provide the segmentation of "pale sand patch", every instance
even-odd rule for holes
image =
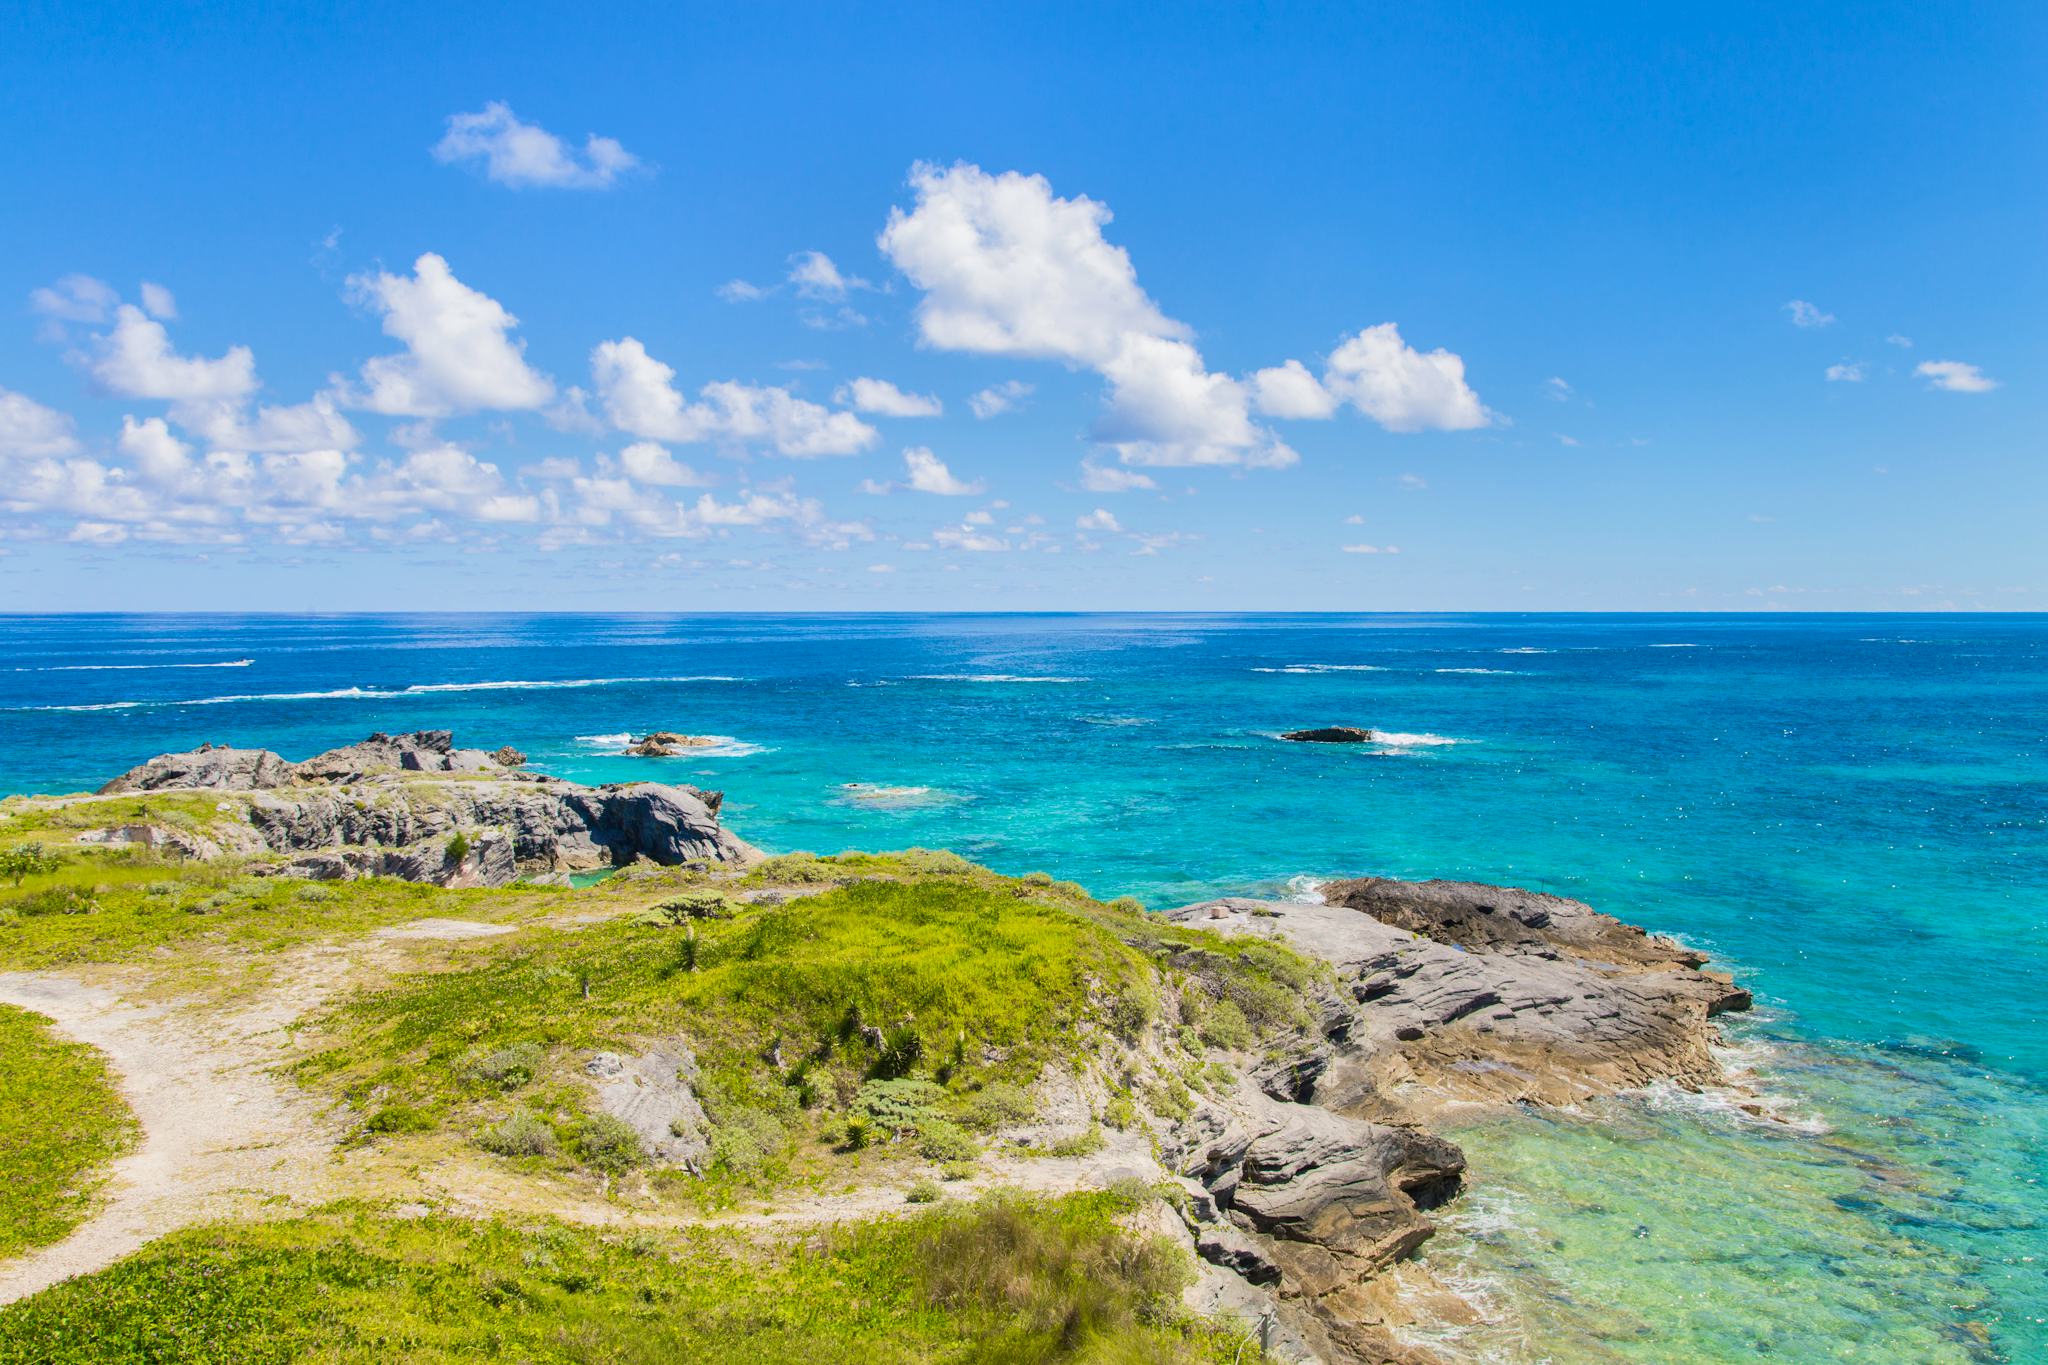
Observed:
[[[513,932],[513,926],[447,918],[424,918],[400,924],[389,926],[374,931],[376,937],[387,939],[414,940],[453,940],[488,937]]]

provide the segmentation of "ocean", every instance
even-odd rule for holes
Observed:
[[[1318,878],[1358,874],[1481,879],[1565,894],[1710,951],[1757,995],[1757,1011],[1730,1024],[1730,1057],[1772,1101],[1761,1119],[1716,1096],[1656,1090],[1562,1113],[1523,1113],[1458,1128],[1475,1176],[1423,1260],[1489,1309],[1446,1341],[1470,1357],[1506,1361],[2040,1361],[2048,1350],[2048,618],[2015,616],[1172,615],[973,616],[28,616],[0,618],[0,793],[87,790],[147,756],[211,741],[273,748],[291,759],[380,730],[452,729],[463,745],[520,747],[536,768],[583,780],[665,779],[724,789],[728,824],[769,851],[945,846],[1010,874],[1038,870],[1159,907],[1221,893],[1307,895]],[[686,759],[626,759],[620,737],[655,728],[722,737]],[[1371,726],[1384,742],[1343,748],[1280,743],[1280,730],[1327,724]]]

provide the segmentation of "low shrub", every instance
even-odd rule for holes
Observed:
[[[938,1202],[943,1196],[943,1191],[938,1183],[928,1178],[921,1178],[913,1182],[906,1193],[906,1202],[913,1204],[928,1204]]]
[[[714,1165],[739,1175],[751,1175],[761,1170],[783,1154],[788,1144],[788,1133],[782,1122],[773,1114],[757,1108],[734,1108],[720,1113],[713,1125],[710,1146]]]
[[[1029,1091],[1023,1087],[1009,1082],[993,1082],[970,1096],[959,1106],[959,1122],[966,1127],[981,1131],[989,1131],[1027,1122],[1035,1115],[1036,1107]]]
[[[473,1053],[457,1068],[462,1079],[510,1092],[529,1082],[537,1075],[545,1057],[545,1051],[535,1043],[519,1043],[483,1054]]]
[[[980,1154],[980,1147],[974,1138],[958,1125],[944,1119],[934,1119],[923,1124],[919,1132],[919,1152],[925,1159],[940,1162],[970,1162]]]
[[[551,1155],[558,1150],[558,1139],[553,1127],[537,1114],[523,1110],[478,1134],[477,1145],[494,1154],[511,1157]]]
[[[576,1146],[578,1154],[586,1164],[597,1170],[611,1174],[620,1173],[640,1163],[646,1157],[638,1133],[627,1123],[610,1114],[601,1112],[587,1117],[577,1135]]]

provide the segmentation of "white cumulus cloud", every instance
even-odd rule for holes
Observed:
[[[636,338],[601,343],[592,353],[592,368],[598,398],[608,420],[619,429],[651,440],[684,443],[714,440],[767,444],[781,454],[798,458],[859,453],[877,442],[879,433],[853,413],[833,410],[797,397],[784,388],[751,386],[732,381],[713,382],[701,388],[700,401],[688,402],[674,385],[675,369],[651,356]]]
[[[963,481],[956,477],[939,457],[926,447],[910,447],[903,452],[909,488],[914,491],[944,496],[975,496],[985,491],[985,485],[979,481]]]
[[[904,418],[936,417],[942,415],[943,405],[936,396],[907,393],[889,381],[863,377],[841,386],[835,393],[835,401],[861,412]]]
[[[1076,526],[1082,530],[1104,532],[1119,532],[1123,529],[1114,514],[1104,508],[1098,508],[1076,519]]]
[[[1406,433],[1428,430],[1465,430],[1488,426],[1493,418],[1466,382],[1462,358],[1442,348],[1422,354],[1403,341],[1395,323],[1389,322],[1367,327],[1341,344],[1331,355],[1323,382],[1327,388],[1390,431]]]
[[[46,407],[19,393],[0,388],[0,458],[35,458],[69,455],[78,449],[73,419],[68,415]]]
[[[172,400],[232,400],[246,397],[258,387],[252,351],[246,346],[235,346],[216,359],[182,356],[174,352],[163,324],[131,304],[116,307],[112,332],[94,338],[93,354],[87,363],[91,374],[108,391],[126,397]]]
[[[383,331],[406,346],[402,353],[370,359],[361,367],[362,388],[344,388],[350,403],[384,414],[432,417],[481,410],[529,410],[543,407],[555,394],[552,382],[526,364],[523,344],[509,335],[519,321],[496,300],[460,282],[440,255],[426,252],[417,259],[412,276],[379,273],[353,277],[349,283],[359,299],[382,314]]]
[[[1998,388],[1998,382],[1983,374],[1979,367],[1973,364],[1951,360],[1921,362],[1915,369],[1916,374],[1926,379],[1933,388],[1950,392],[1969,393],[1982,393]]]
[[[1265,415],[1285,419],[1324,419],[1334,414],[1339,401],[1300,361],[1290,359],[1280,366],[1255,371],[1250,380],[1257,409]]]
[[[537,187],[583,189],[605,189],[641,162],[613,138],[590,135],[579,153],[560,138],[538,126],[521,122],[506,103],[493,101],[477,112],[450,115],[444,136],[432,151],[442,163],[480,162],[489,180],[516,188]]]

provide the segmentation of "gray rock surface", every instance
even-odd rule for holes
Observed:
[[[1169,917],[1221,933],[1275,937],[1332,964],[1349,1007],[1317,1075],[1290,1078],[1297,1098],[1320,1098],[1340,1089],[1346,1111],[1382,1115],[1395,1112],[1379,1095],[1419,1084],[1447,1098],[1535,1100],[1560,1103],[1664,1079],[1698,1087],[1720,1080],[1711,1015],[1748,1007],[1748,996],[1722,976],[1697,969],[1703,956],[1623,925],[1575,901],[1504,891],[1499,903],[1520,906],[1525,916],[1498,930],[1464,927],[1470,947],[1437,940],[1482,915],[1472,906],[1480,890],[1471,883],[1374,883],[1371,896],[1389,917],[1432,926],[1428,938],[1348,905],[1223,899],[1167,911]],[[1400,900],[1399,887],[1419,887],[1413,899]]]
[[[278,785],[292,779],[293,766],[272,751],[205,744],[193,751],[163,755],[133,769],[98,789],[102,795],[175,789],[253,790]]]
[[[651,782],[585,787],[508,767],[517,752],[456,748],[448,731],[423,731],[397,736],[379,734],[292,765],[269,751],[213,748],[155,758],[108,784],[107,792],[154,791],[199,787],[248,792],[236,811],[247,818],[236,830],[265,851],[293,857],[284,870],[313,878],[386,875],[450,886],[501,885],[520,875],[628,864],[643,859],[665,865],[745,862],[754,852],[722,827],[717,814],[723,794]],[[446,851],[458,833],[471,846],[466,857],[450,860]]]
[[[585,1064],[585,1072],[592,1080],[600,1108],[635,1129],[647,1154],[659,1163],[700,1170],[709,1152],[707,1118],[693,1090],[698,1068],[687,1048],[655,1049],[639,1056],[600,1051]]]

